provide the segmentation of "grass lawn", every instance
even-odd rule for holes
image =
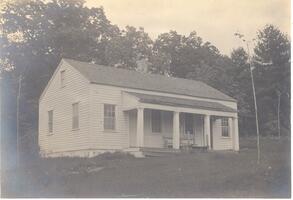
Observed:
[[[291,174],[290,169],[290,143],[289,139],[276,140],[278,139],[261,138],[262,156],[260,165],[256,165],[256,151],[254,139],[240,139],[241,149],[240,153],[230,152],[216,152],[184,154],[162,157],[134,158],[130,156],[122,156],[118,154],[108,154],[92,158],[65,158],[45,159],[39,160],[24,168],[19,172],[11,170],[2,172],[1,187],[2,197],[273,197],[291,197],[291,192],[290,179]]]

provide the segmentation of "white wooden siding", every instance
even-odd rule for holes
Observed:
[[[129,147],[129,123],[128,114],[123,111],[122,102],[122,91],[118,89],[111,87],[105,87],[101,85],[95,85],[90,85],[91,91],[91,98],[90,96],[91,106],[90,112],[91,120],[91,129],[90,140],[89,144],[90,148],[99,149],[121,149]],[[104,104],[111,104],[115,105],[115,109],[116,113],[115,112],[116,119],[115,126],[115,130],[111,131],[104,130]]]
[[[233,148],[232,145],[232,139],[231,134],[230,132],[230,137],[222,137],[221,119],[219,118],[218,118],[214,121],[213,122],[213,131],[212,129],[213,137],[213,149],[216,150],[229,150]]]
[[[39,144],[41,152],[48,153],[69,151],[83,149],[88,149],[89,129],[89,82],[77,71],[72,67],[63,62],[56,71],[55,76],[53,76],[47,88],[42,95],[39,104]],[[79,129],[72,131],[72,104],[78,102],[79,102]],[[53,133],[48,135],[48,116],[46,111],[53,110]],[[65,86],[61,88],[61,82],[60,71],[66,70],[65,77]]]

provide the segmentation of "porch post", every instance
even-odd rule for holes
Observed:
[[[233,144],[233,148],[235,151],[239,151],[239,134],[238,123],[238,119],[239,118],[235,117],[232,119],[233,125],[233,138],[232,136],[233,142],[232,140]]]
[[[173,149],[180,149],[180,133],[179,122],[180,124],[179,117],[179,112],[175,111],[173,113],[173,142],[172,140],[173,144]]]
[[[205,115],[204,118],[204,130],[205,140],[208,140],[204,143],[208,145],[208,149],[211,149],[211,138],[210,133],[211,135],[210,126],[210,115]]]
[[[137,134],[136,141],[137,147],[143,147],[144,145],[144,108],[137,108]]]
[[[228,123],[229,131],[228,129],[229,133],[228,131],[230,138],[231,136],[232,140],[233,142],[234,134],[234,129],[233,131],[234,128],[233,121],[232,117],[229,117],[228,119]]]

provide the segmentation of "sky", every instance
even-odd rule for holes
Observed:
[[[238,32],[244,34],[248,41],[256,37],[256,32],[261,29],[267,24],[273,24],[279,27],[281,31],[290,35],[290,0],[87,0],[85,4],[89,7],[98,7],[103,6],[107,17],[112,23],[118,25],[121,29],[128,25],[136,27],[143,27],[153,40],[160,34],[174,30],[181,34],[187,35],[192,31],[196,31],[198,35],[205,41],[209,41],[219,49],[222,54],[230,55],[233,49],[243,45],[240,40],[235,37],[233,33]]]

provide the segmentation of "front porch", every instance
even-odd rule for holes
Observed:
[[[204,109],[201,109],[190,107],[163,105],[157,102],[156,104],[152,103],[141,102],[136,108],[125,109],[129,119],[129,146],[132,148],[144,148],[181,149],[204,148],[217,150],[232,149],[237,151],[239,150],[238,137],[238,124],[237,113]]]

